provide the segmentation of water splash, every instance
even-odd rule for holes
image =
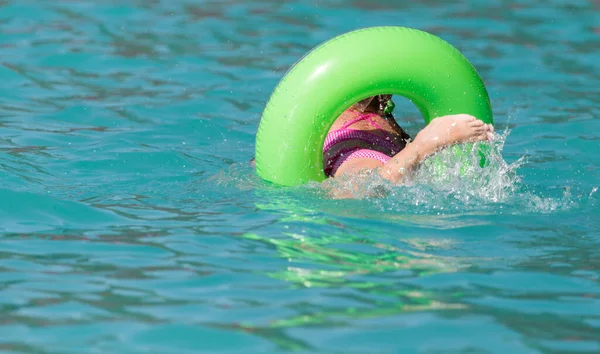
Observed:
[[[381,210],[414,214],[435,214],[439,215],[473,211],[483,212],[487,211],[516,214],[524,212],[545,213],[568,209],[576,205],[570,189],[566,187],[561,197],[544,196],[541,191],[532,191],[533,187],[523,184],[522,178],[518,173],[519,168],[527,164],[526,155],[509,164],[501,155],[506,141],[510,133],[509,129],[495,134],[492,142],[458,145],[453,148],[440,151],[422,164],[403,185],[394,185],[378,176],[374,171],[365,171],[355,176],[331,179],[314,188],[325,188],[329,197],[338,198],[352,197],[367,200]],[[487,163],[483,168],[479,166],[481,144],[486,144],[485,155]]]
[[[512,163],[506,163],[501,154],[510,131],[507,130],[500,134],[494,134],[494,140],[490,142],[459,145],[451,149],[444,149],[428,160],[418,169],[409,183],[413,185],[429,186],[437,191],[467,203],[474,198],[482,201],[495,203],[504,202],[516,193],[521,183],[521,179],[516,172],[525,162],[524,156]],[[479,153],[482,143],[489,147],[485,154],[486,166],[482,167],[478,164],[480,157]],[[460,152],[461,159],[457,158],[457,152]]]

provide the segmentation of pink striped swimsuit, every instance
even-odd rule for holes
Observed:
[[[365,131],[348,128],[351,125],[362,120],[366,120],[376,128],[385,131],[381,126],[370,118],[377,114],[363,114],[356,118],[346,123],[339,129],[330,132],[327,136],[324,143],[323,152],[325,157],[324,170],[325,174],[329,177],[334,176],[336,171],[344,162],[358,158],[372,158],[384,163],[405,147],[399,146],[391,142],[389,138],[385,138]],[[364,142],[373,147],[368,149],[358,146],[342,148],[331,156],[327,156],[328,151],[337,144],[351,140]]]

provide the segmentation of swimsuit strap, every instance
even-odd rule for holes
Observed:
[[[339,129],[330,132],[326,137],[323,150],[325,152],[331,148],[334,145],[343,141],[352,140],[362,140],[374,146],[381,146],[391,151],[398,151],[404,147],[395,146],[389,139],[366,131],[348,128],[351,125],[362,120],[366,120],[381,131],[386,131],[370,117],[377,116],[379,115],[372,113],[366,114],[362,113],[358,117],[347,122]]]
[[[364,120],[366,120],[371,124],[377,128],[381,130],[383,130],[383,128],[373,120],[370,118],[375,116],[379,117],[377,114],[373,113],[361,113],[358,117],[347,122],[339,129],[337,130],[347,129],[351,125],[357,122]]]

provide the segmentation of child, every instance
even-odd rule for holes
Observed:
[[[461,114],[438,117],[433,120],[417,134],[414,140],[398,125],[390,111],[391,95],[378,95],[358,102],[341,114],[329,130],[323,149],[325,174],[330,177],[352,174],[365,169],[375,169],[384,178],[396,183],[400,182],[426,158],[442,148],[459,143],[491,140],[493,136],[493,126],[466,114]]]

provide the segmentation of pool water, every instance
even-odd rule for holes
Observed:
[[[0,351],[20,353],[260,353],[600,353],[600,123],[600,3],[596,1],[432,1],[386,3],[366,0],[280,1],[183,0],[73,1],[0,0]],[[425,167],[410,186],[386,187],[378,199],[338,200],[329,198],[326,190],[333,182],[281,189],[262,182],[249,164],[261,111],[274,87],[291,64],[317,44],[347,31],[374,25],[405,25],[434,33],[462,50],[483,77],[492,100],[497,132],[490,170],[438,176]],[[412,104],[396,97],[398,120],[413,136],[424,124]],[[384,56],[386,48],[364,48]]]

